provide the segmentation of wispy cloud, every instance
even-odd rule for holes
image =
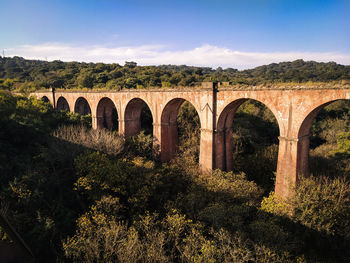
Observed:
[[[210,45],[206,44],[193,49],[173,51],[159,45],[147,46],[124,46],[120,47],[100,46],[77,46],[59,43],[47,43],[38,45],[25,45],[12,48],[6,50],[6,56],[21,56],[30,59],[40,59],[68,61],[118,63],[122,64],[126,61],[134,61],[141,65],[180,64],[199,66],[217,67],[220,66],[224,68],[231,67],[241,69],[251,68],[261,65],[286,61],[292,61],[297,59],[312,60],[322,62],[327,62],[332,61],[346,65],[350,65],[350,54],[343,54],[335,52],[245,52],[232,50],[228,48]]]

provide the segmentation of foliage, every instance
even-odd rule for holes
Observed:
[[[53,136],[60,139],[79,145],[83,146],[87,148],[106,153],[110,155],[116,155],[120,154],[123,150],[124,144],[124,140],[113,132],[105,129],[95,130],[90,129],[83,125],[64,125],[66,126],[61,126],[53,132]]]
[[[180,106],[177,117],[178,131],[180,149],[180,152],[187,152],[187,156],[191,155],[194,156],[197,162],[199,158],[199,151],[200,129],[201,125],[200,123],[199,116],[196,110],[192,104],[186,101]]]
[[[333,154],[331,155],[342,156],[350,156],[350,132],[345,132],[337,134],[337,148],[329,153]]]
[[[77,157],[74,161],[75,166],[77,173],[79,177],[75,185],[76,189],[82,191],[87,192],[91,200],[98,200],[103,194],[108,193],[119,193],[126,190],[119,187],[125,185],[126,177],[122,168],[119,163],[112,163],[106,155],[98,152],[94,152],[90,154],[83,154]]]
[[[49,135],[62,122],[68,123],[73,122],[68,114],[54,112],[49,104],[32,98],[24,98],[0,92],[0,108],[2,112],[0,119],[1,124],[0,135],[0,202],[8,204],[9,208],[6,216],[16,230],[31,247],[35,255],[40,255],[39,259],[58,257],[60,249],[57,245],[60,241],[60,237],[70,232],[77,214],[81,208],[72,189],[75,178],[70,165],[72,161],[65,151],[58,151],[64,147]]]
[[[222,228],[218,232],[210,231],[211,237],[204,235],[202,226],[193,222],[174,209],[166,215],[161,221],[157,214],[143,216],[130,227],[118,219],[113,215],[118,215],[118,207],[111,216],[109,211],[100,206],[109,207],[113,199],[109,197],[105,197],[92,206],[91,210],[77,220],[78,230],[74,236],[67,239],[63,244],[66,255],[78,262],[245,262],[249,261],[266,262],[292,262],[290,255],[286,254],[281,254],[261,244],[256,244],[250,240],[242,237],[238,234],[232,236]]]
[[[314,177],[301,180],[293,198],[283,203],[272,194],[264,197],[272,188],[276,162],[278,127],[271,112],[258,103],[249,101],[242,105],[236,113],[233,125],[233,134],[235,170],[230,172],[216,170],[209,173],[201,171],[198,165],[199,119],[195,109],[188,103],[183,103],[177,116],[180,146],[178,156],[168,163],[160,163],[155,156],[152,136],[142,133],[125,141],[114,132],[104,130],[94,131],[89,128],[90,121],[76,114],[53,111],[50,104],[31,98],[17,97],[2,90],[0,97],[0,203],[8,203],[7,217],[21,236],[31,247],[39,262],[270,262],[349,262],[350,219],[350,187],[347,175],[350,170],[347,151],[348,133],[348,103],[340,102],[327,106],[313,125],[311,159],[328,176],[322,176],[311,166]],[[173,71],[168,80],[158,75],[160,83],[171,85],[192,81],[188,76],[191,71],[203,77],[212,69],[185,67],[162,66],[150,68],[147,77],[153,76],[153,70]],[[84,72],[103,85],[110,65],[101,64],[86,64]],[[46,64],[41,74],[49,76],[51,70],[63,72],[68,65],[72,75],[79,72],[79,68],[74,68],[75,63],[56,62]],[[131,64],[127,66],[112,65],[115,76],[128,76],[130,70],[136,73],[146,68]],[[129,83],[140,85],[145,79],[131,78]],[[51,76],[50,85],[61,85],[60,80]],[[13,89],[19,82],[5,82]],[[227,70],[219,70],[215,74],[222,74]],[[242,73],[230,69],[230,74]],[[0,227],[0,239],[5,237]],[[73,77],[64,81],[75,81]],[[55,65],[55,69],[48,68]]]
[[[66,242],[63,243],[63,247],[66,255],[80,262],[116,262],[116,254],[121,251],[121,245],[120,247],[121,240],[129,238],[126,224],[116,222],[120,206],[118,199],[107,196],[109,197],[104,197],[93,206],[92,206],[90,211],[81,216],[77,221],[78,229],[79,232],[72,238],[68,238]]]
[[[302,178],[296,187],[294,196],[288,200],[284,200],[275,196],[273,192],[261,202],[261,209],[269,213],[287,218],[299,225],[294,231],[297,235],[301,230],[306,242],[314,244],[306,246],[310,249],[316,249],[324,261],[329,251],[334,251],[333,254],[340,253],[338,258],[333,262],[346,262],[350,256],[346,249],[350,244],[350,194],[349,181],[344,178],[340,178],[330,179],[326,177],[315,178],[314,176],[307,178]],[[301,225],[306,227],[303,230],[299,229]]]
[[[253,180],[266,189],[266,193],[270,192],[273,188],[277,161],[278,147],[278,139],[279,131],[277,122],[272,112],[260,102],[252,100],[248,100],[239,107],[235,116],[232,127],[233,129],[232,136],[233,146],[234,172],[243,172],[247,175],[249,179]]]
[[[148,134],[147,136],[143,130],[137,135],[133,136],[126,139],[126,151],[130,157],[133,156],[133,157],[140,156],[150,159],[152,159],[157,155],[158,149],[155,147],[153,147],[153,140],[152,135]]]
[[[332,178],[347,177],[350,175],[350,169],[349,154],[347,154],[347,147],[348,137],[347,135],[350,131],[350,102],[347,100],[339,100],[332,103],[322,109],[315,119],[311,128],[310,149],[310,172],[315,176],[324,176]]]
[[[269,196],[268,197],[264,197],[261,203],[261,209],[266,212],[281,216],[284,216],[289,214],[292,210],[292,209],[291,205],[286,202],[286,201],[282,199],[277,197],[274,192],[270,192]]]
[[[339,100],[334,102],[323,108],[320,112],[316,117],[313,123],[311,131],[311,140],[310,145],[312,149],[316,148],[322,144],[335,144],[337,141],[337,134],[344,132],[350,132],[350,100]]]
[[[8,92],[0,91],[0,115],[1,121],[8,121],[9,118],[12,113],[15,112],[16,104],[16,99]]]
[[[350,239],[350,183],[344,178],[329,179],[324,177],[318,178],[309,177],[311,178],[303,178],[299,184],[293,201],[294,214],[293,216],[295,220],[309,227],[318,231],[323,231],[331,235],[344,236]]]
[[[262,66],[252,69],[239,71],[231,68],[223,69],[222,68],[214,69],[205,67],[177,66],[172,65],[150,66],[139,66],[134,62],[125,62],[124,67],[118,64],[88,63],[54,61],[50,62],[35,60],[27,60],[20,57],[0,57],[0,90],[14,90],[27,93],[43,88],[88,89],[113,89],[115,90],[137,88],[162,87],[189,86],[193,86],[202,81],[228,81],[234,84],[254,85],[281,82],[293,82],[297,83],[313,81],[319,81],[324,82],[344,80],[346,81],[350,79],[350,67],[337,64],[333,62],[326,63],[298,60],[291,62],[274,63],[269,65]]]

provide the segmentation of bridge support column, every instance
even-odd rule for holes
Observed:
[[[309,135],[297,138],[293,138],[279,137],[279,148],[276,180],[275,191],[276,195],[280,197],[285,199],[291,197],[293,193],[293,190],[297,184],[298,180],[301,176],[309,176],[308,156],[309,152]]]
[[[125,125],[126,127],[125,122],[125,120],[119,118],[118,121],[118,134],[121,136],[125,136]]]
[[[220,169],[224,171],[231,171],[233,168],[233,154],[232,133],[232,128],[227,128],[223,130],[217,130],[215,134],[215,163],[214,168],[216,168]]]
[[[213,143],[214,137],[214,131],[210,129],[201,129],[200,140],[200,151],[199,162],[200,166],[203,171],[209,171],[213,169],[214,167],[214,161],[213,163],[214,157],[214,141]]]
[[[97,120],[97,116],[96,115],[92,115],[92,128],[94,129],[98,129]]]
[[[156,154],[158,155],[160,154],[161,144],[161,125],[157,123],[153,123],[153,148]]]
[[[223,171],[225,171],[226,167],[225,150],[225,135],[223,130],[217,130],[215,134],[215,164],[214,168],[219,169]]]
[[[161,143],[160,147],[161,151],[161,161],[164,162],[170,161],[173,157],[174,158],[177,152],[178,148],[178,141],[177,124],[176,120],[174,121],[170,121],[170,120],[166,123],[162,123],[161,126]]]

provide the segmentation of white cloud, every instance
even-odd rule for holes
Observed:
[[[139,65],[182,64],[200,66],[216,67],[220,66],[224,68],[231,67],[241,69],[252,68],[261,65],[286,61],[292,61],[297,59],[312,60],[322,62],[326,62],[333,61],[341,64],[350,65],[350,54],[343,54],[335,52],[245,52],[232,50],[224,47],[220,47],[206,44],[193,49],[175,51],[167,50],[162,46],[124,46],[120,47],[100,46],[77,46],[58,43],[47,43],[38,45],[25,45],[12,48],[6,50],[6,56],[21,56],[30,59],[46,59],[50,61],[54,60],[115,63],[124,64],[125,61],[136,61]]]

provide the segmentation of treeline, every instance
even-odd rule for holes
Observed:
[[[267,84],[285,82],[293,82],[300,83],[312,81],[315,82],[325,82],[345,80],[350,81],[350,66],[339,65],[333,62],[325,63],[321,63],[310,61],[297,60],[292,62],[275,63],[247,70],[239,70],[231,68],[223,69],[221,67],[214,69],[208,67],[178,66],[171,65],[151,66],[139,66],[134,62],[125,62],[124,66],[117,64],[67,62],[57,61],[50,62],[37,60],[29,60],[19,57],[0,57],[0,89],[23,92],[29,92],[45,88],[84,89],[110,89],[117,90],[122,89],[158,87],[193,86],[204,81],[227,81],[233,84],[245,84],[250,85]]]

